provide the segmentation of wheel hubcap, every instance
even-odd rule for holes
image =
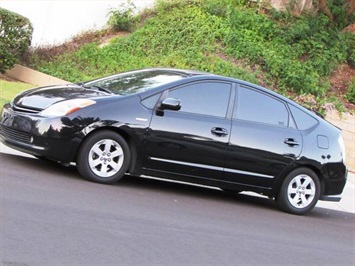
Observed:
[[[298,175],[292,179],[288,187],[288,199],[292,206],[296,208],[304,208],[308,206],[312,203],[316,193],[316,189],[315,184],[313,180],[310,176],[306,175]]]
[[[93,145],[89,153],[89,165],[92,171],[97,175],[103,178],[112,176],[116,174],[121,168],[123,163],[124,157],[123,151],[120,145],[116,141],[109,139],[105,139],[99,141]]]

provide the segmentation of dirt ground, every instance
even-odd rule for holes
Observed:
[[[331,88],[331,92],[336,96],[340,98],[344,98],[343,97],[346,93],[348,87],[351,81],[351,80],[355,78],[355,68],[353,68],[349,65],[347,64],[343,64],[333,71],[330,78]],[[343,99],[343,103],[346,108],[350,110],[355,110],[355,104],[349,102],[344,99]]]

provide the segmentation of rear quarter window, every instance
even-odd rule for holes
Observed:
[[[318,120],[313,117],[305,112],[296,107],[292,105],[289,105],[289,107],[294,118],[296,125],[299,130],[305,130],[309,129],[318,124]]]

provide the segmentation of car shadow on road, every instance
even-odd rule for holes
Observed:
[[[274,200],[268,198],[254,193],[237,193],[225,192],[217,188],[202,186],[180,182],[170,181],[161,179],[146,177],[140,177],[127,175],[120,181],[112,185],[103,185],[92,183],[95,186],[107,186],[107,188],[122,188],[135,190],[139,189],[141,192],[154,194],[157,193],[170,197],[182,197],[188,200],[202,200],[213,201],[214,203],[235,204],[242,208],[256,208],[262,210],[263,212],[268,211],[270,215],[281,214]],[[56,162],[51,161],[0,153],[0,159],[3,165],[13,165],[15,160],[15,167],[19,167],[24,168],[28,171],[32,171],[45,174],[47,173],[50,177],[58,179],[74,180],[81,182],[88,182],[79,175],[74,165],[64,166]],[[355,214],[340,211],[316,207],[313,211],[306,216],[314,218],[344,218],[355,220]],[[284,215],[289,215],[291,214],[281,213]]]

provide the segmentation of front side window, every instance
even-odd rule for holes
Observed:
[[[200,82],[198,83],[190,84],[180,88],[170,91],[168,95],[169,98],[175,98],[181,100],[181,108],[179,112],[184,112],[197,114],[204,115],[216,116],[221,117],[225,117],[227,112],[230,96],[231,88],[231,84],[227,83],[217,82]]]
[[[280,101],[275,98],[258,91],[242,86],[238,90],[234,112],[233,117],[237,119],[267,124],[277,126],[287,127],[289,119],[289,114],[286,107],[284,103]]]

